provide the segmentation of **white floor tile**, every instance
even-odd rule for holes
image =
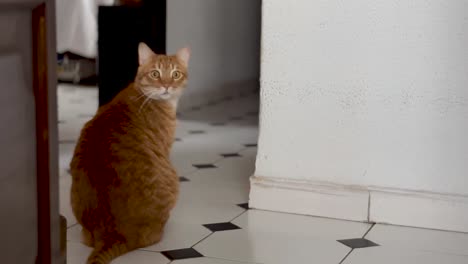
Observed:
[[[258,263],[246,262],[239,262],[221,259],[213,258],[202,257],[204,258],[196,258],[192,259],[178,260],[171,262],[171,264],[256,264]]]
[[[287,233],[291,235],[299,235],[305,232],[309,233],[310,236],[315,237],[332,238],[337,240],[339,239],[360,238],[368,231],[371,225],[366,223],[355,222],[324,218],[281,213],[257,210],[250,210],[232,222],[237,225],[246,229],[258,232],[276,232]]]
[[[413,251],[400,248],[387,247],[383,246],[384,247],[376,247],[361,249],[355,249],[346,259],[342,264],[416,264],[464,264],[468,263],[468,256],[458,255],[454,255],[425,251]]]
[[[202,225],[202,224],[206,224],[224,222],[229,221],[233,219],[245,211],[245,209],[241,208],[236,205],[229,205],[225,203],[220,203],[216,201],[193,201],[189,199],[191,198],[186,199],[182,198],[172,212],[171,215],[177,221],[185,221]]]
[[[177,124],[176,133],[176,137],[186,137],[192,135],[189,131],[209,131],[213,128],[208,123],[204,122],[188,120],[178,120]]]
[[[209,183],[212,181],[219,181],[219,183],[215,182],[214,185],[220,185],[225,183],[229,183],[241,185],[244,185],[249,182],[249,177],[253,174],[255,165],[253,159],[247,159],[240,157],[232,157],[230,158],[225,158],[219,160],[213,164],[217,168],[207,169],[200,169],[193,173],[188,177],[192,179],[196,182],[204,181],[205,183]]]
[[[272,264],[295,263],[311,263],[336,264],[348,253],[348,249],[332,240],[319,239],[310,237],[306,235],[300,236],[279,235],[273,232],[263,233],[253,233],[243,230],[235,230],[231,231],[216,232],[205,241],[195,247],[195,249],[207,256],[249,262],[255,262]]]
[[[60,152],[59,159],[59,168],[62,170],[68,170],[70,167],[70,163],[73,156],[74,151],[75,147],[75,143],[69,143],[65,144],[59,144],[59,154]]]
[[[255,158],[243,157],[235,157],[231,158],[226,158],[221,160],[215,164],[218,168],[219,172],[217,172],[218,178],[223,180],[223,183],[227,181],[241,185],[250,184],[249,179],[254,173],[255,169]],[[191,176],[194,177],[195,173]]]
[[[196,180],[190,176],[191,182],[181,186],[181,191],[179,201],[179,205],[182,205],[186,203],[194,205],[199,203],[202,207],[205,203],[208,209],[208,205],[224,205],[226,206],[235,205],[248,202],[249,187],[248,183],[244,184],[231,183],[216,178],[216,176],[208,176],[199,178],[201,179]],[[211,183],[209,179],[213,179]],[[237,213],[233,216],[239,215]]]
[[[162,241],[154,245],[145,248],[142,250],[148,251],[152,251],[159,252],[177,249],[187,248],[191,247],[206,237],[211,233],[208,229],[199,224],[195,223],[187,223],[187,221],[178,221],[172,217],[166,226]],[[76,225],[68,229],[67,234],[67,240],[73,242],[82,242],[81,233],[81,229],[82,229],[80,225]]]
[[[59,178],[59,204],[60,214],[62,214],[67,220],[67,226],[69,227],[74,225],[78,222],[77,221],[72,211],[70,200],[70,193],[72,180],[70,175],[69,174],[63,171],[60,173],[65,174],[65,175]]]
[[[250,160],[255,163],[256,158],[257,154],[257,148],[247,148],[239,152],[240,155],[244,157],[249,159]]]
[[[228,126],[226,130],[215,133],[210,134],[211,138],[209,140],[213,142],[221,144],[227,141],[232,143],[230,144],[240,145],[244,148],[244,144],[256,143],[258,138],[258,131],[257,127],[237,126]]]
[[[249,179],[253,172],[253,163],[242,158],[227,158],[216,163],[217,169],[205,169],[199,170],[187,176],[190,182],[182,185],[180,201],[183,203],[187,202],[204,204],[208,205],[215,204],[235,205],[248,202],[248,197],[250,186]]]
[[[197,169],[192,165],[199,164],[212,164],[217,161],[221,159],[221,157],[209,141],[181,139],[183,140],[180,142],[176,142],[173,146],[171,154],[171,160],[177,171],[180,176],[185,176],[192,172]]]
[[[193,246],[200,241],[206,237],[211,233],[208,229],[197,223],[190,223],[190,221],[179,221],[175,217],[171,217],[171,218],[166,226],[163,238],[161,242],[155,245],[145,248],[145,250],[156,251],[160,252],[165,251],[177,249],[189,248]]]
[[[67,241],[76,242],[82,242],[81,231],[82,227],[78,224],[68,228],[67,231]]]
[[[92,118],[88,117],[84,118],[78,117],[69,117],[71,118],[66,118],[62,120],[61,121],[58,125],[59,129],[59,142],[67,141],[68,143],[73,140],[75,144],[78,139],[82,129],[86,123],[87,122]]]
[[[161,254],[156,252],[142,251],[133,251],[114,260],[111,264],[167,264],[171,262]],[[91,248],[87,247],[80,243],[72,242],[68,242],[67,247],[67,264],[81,264],[86,263],[86,260],[92,250]]]
[[[206,256],[239,261],[274,264],[287,263],[307,263],[336,264],[349,252],[348,248],[335,240],[340,239],[361,237],[370,226],[366,224],[294,215],[290,215],[263,211],[249,210],[233,222],[243,229],[229,231],[217,232],[210,236],[194,248]]]
[[[375,225],[366,237],[368,239],[384,247],[390,246],[407,250],[415,250],[430,251],[451,254],[464,255],[468,256],[468,234],[464,233],[446,232],[442,231],[422,229],[406,227],[383,225]]]

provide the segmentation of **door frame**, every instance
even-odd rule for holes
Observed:
[[[40,264],[57,263],[62,262],[60,239],[59,196],[58,171],[58,131],[56,93],[56,53],[55,20],[55,0],[34,1],[31,11],[32,47],[32,55],[33,85],[36,113],[36,154],[37,172],[36,176],[37,194],[37,231],[38,244],[36,263]]]

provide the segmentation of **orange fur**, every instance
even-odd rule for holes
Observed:
[[[174,56],[156,55],[144,44],[139,44],[140,64],[135,82],[121,92],[109,103],[99,109],[94,118],[84,126],[70,165],[73,180],[71,194],[71,200],[73,212],[83,229],[82,233],[85,244],[95,248],[88,260],[88,264],[95,263],[104,264],[129,251],[156,243],[160,240],[171,210],[175,205],[178,196],[179,180],[169,159],[169,155],[174,137],[176,122],[176,103],[187,82],[187,67],[189,51],[184,49]],[[155,78],[154,69],[160,72],[159,78]],[[180,74],[173,74],[175,68]],[[171,91],[162,87],[172,87]]]

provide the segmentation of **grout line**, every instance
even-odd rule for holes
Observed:
[[[185,174],[184,177],[187,177],[201,170],[201,169],[194,167],[193,164],[191,164],[194,169],[194,170],[189,173]],[[221,156],[221,157],[212,162],[211,164],[215,165],[216,164],[227,158]],[[236,152],[239,153],[248,149],[250,148],[248,147],[242,147]],[[216,169],[219,169],[219,167],[216,167]]]
[[[354,250],[355,249],[351,249],[344,257],[338,264],[343,264],[344,262]]]
[[[233,262],[240,264],[263,264],[265,263],[253,262],[246,262],[241,260],[231,259],[217,257],[205,256],[205,257],[218,260],[223,260]]]
[[[220,162],[225,159],[227,158],[221,156],[221,157],[215,160],[212,164],[214,165]],[[216,167],[216,169],[219,169],[219,167]]]
[[[339,264],[343,264],[344,262],[354,250],[355,249],[351,249],[339,263]],[[370,227],[365,233],[362,237],[363,238],[365,238],[375,225],[375,223],[373,223]]]
[[[372,229],[376,224],[374,222],[367,231],[362,237],[363,238],[365,238]]]
[[[216,232],[212,232],[205,237],[200,240],[190,247],[193,248],[194,248],[194,247],[202,242],[208,238]]]
[[[169,251],[181,249],[181,248],[170,249],[166,250],[152,250],[144,248],[138,248],[134,250],[137,251],[142,251],[147,252],[158,253],[162,254],[162,252],[167,251]],[[159,241],[158,243],[152,244],[154,246],[159,244]]]
[[[67,230],[72,228],[78,225],[78,223],[76,223],[72,225],[68,227],[67,226]]]
[[[190,247],[192,248],[194,247],[208,238],[216,232],[211,232],[210,234],[203,238],[192,246]],[[227,222],[231,222],[233,221],[248,211],[249,210],[246,210],[244,211],[238,215],[233,218],[229,221]]]
[[[244,214],[249,210],[247,209],[244,210],[244,211],[230,220],[229,222],[231,222],[235,220]]]

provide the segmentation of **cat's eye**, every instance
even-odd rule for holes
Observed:
[[[160,78],[160,74],[159,71],[155,70],[154,70],[150,72],[150,77],[154,79],[156,79]]]
[[[183,74],[179,71],[174,71],[172,74],[173,79],[179,79],[182,75]]]

